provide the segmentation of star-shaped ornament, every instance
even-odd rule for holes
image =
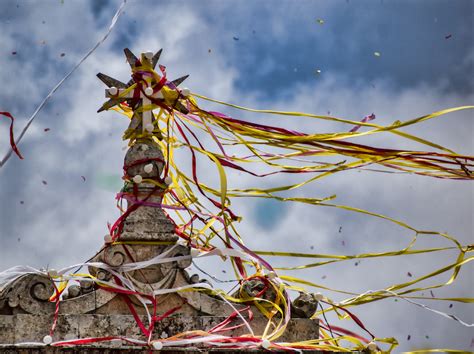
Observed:
[[[154,71],[161,55],[162,49],[155,53],[151,52],[142,53],[140,60],[126,47],[124,51],[126,58],[132,70],[132,79],[126,84],[105,74],[99,73],[96,76],[109,87],[105,92],[105,96],[109,98],[97,112],[107,110],[124,102],[133,110],[133,115],[127,132],[141,130],[143,134],[150,134],[159,133],[159,131],[155,131],[155,123],[156,119],[152,111],[152,105],[158,105],[169,111],[176,110],[185,114],[189,113],[184,101],[190,94],[188,89],[179,90],[178,87],[189,75],[184,76],[172,81],[167,81],[165,67],[160,65],[161,75]]]

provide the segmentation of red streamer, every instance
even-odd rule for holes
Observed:
[[[20,152],[19,151],[15,143],[14,136],[13,127],[15,118],[8,112],[0,112],[0,115],[3,115],[11,119],[10,128],[10,144],[12,149],[17,155],[20,159],[24,159]]]

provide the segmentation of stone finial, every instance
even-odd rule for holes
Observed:
[[[317,310],[318,305],[318,301],[313,294],[300,293],[300,295],[294,300],[292,304],[293,316],[300,318],[311,318]]]
[[[174,230],[174,225],[166,216],[162,208],[157,206],[161,204],[163,195],[167,186],[161,178],[164,162],[163,155],[158,144],[150,139],[146,139],[136,143],[127,151],[124,162],[125,172],[132,182],[125,185],[125,191],[134,194],[134,200],[127,200],[128,208],[141,201],[148,203],[153,203],[155,206],[148,206],[144,205],[140,206],[129,215],[124,224],[124,228],[120,238],[121,241],[149,241],[176,242],[178,238]],[[157,186],[156,184],[146,182],[147,178],[156,181],[161,181],[162,187]],[[136,176],[140,176],[142,182],[138,183],[132,181]]]

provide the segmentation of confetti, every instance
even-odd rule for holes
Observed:
[[[314,250],[314,246],[310,246],[310,249],[313,250]]]
[[[411,339],[411,335],[408,335],[407,337],[407,341],[409,341]]]
[[[374,54],[374,56],[379,57],[381,56],[381,53],[377,51],[375,51]]]
[[[412,274],[409,272],[407,272],[407,275],[410,277],[412,277]]]
[[[11,53],[12,55],[16,55],[18,53],[16,51],[12,51]]]
[[[357,266],[359,265],[360,261],[356,262],[355,261],[354,265]]]
[[[211,53],[211,49],[208,49],[208,53]]]
[[[233,39],[233,40],[238,41],[239,41],[239,37],[234,36]]]
[[[61,52],[60,57],[63,57],[67,54],[63,53],[62,53]]]
[[[21,203],[23,206],[24,202],[25,201],[20,201],[20,205]]]
[[[431,338],[427,335],[425,335],[425,338],[427,339]]]
[[[345,241],[343,239],[341,242],[342,246],[345,246]]]
[[[315,74],[321,74],[322,71],[319,69],[318,68],[315,72],[317,73]]]
[[[47,185],[47,181],[43,180],[42,181],[43,185]]]
[[[446,35],[445,38],[446,39],[450,39],[452,36],[452,34],[448,34],[450,35]]]
[[[450,303],[449,308],[452,308],[453,306],[453,304],[451,304]]]
[[[373,112],[372,114],[365,117],[360,121],[363,123],[365,123],[375,119],[376,117]],[[362,126],[360,125],[356,125],[349,131],[351,132],[355,132]]]
[[[86,180],[85,176],[80,175],[82,176],[81,177],[85,183]]]
[[[50,128],[44,128],[44,132],[46,132],[50,131]]]
[[[431,297],[433,297],[434,299],[435,296],[433,291],[431,289],[430,291]]]
[[[322,279],[326,279],[327,277],[328,276],[324,275],[323,274]]]
[[[325,21],[322,19],[317,19],[316,22],[321,25],[323,25]]]
[[[341,227],[340,225],[339,230],[339,231],[337,232],[342,233],[342,225]],[[329,115],[329,112],[328,113]]]

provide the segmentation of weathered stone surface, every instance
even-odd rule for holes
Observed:
[[[293,301],[292,306],[293,313],[295,317],[306,318],[310,318],[316,311],[318,306],[318,302],[312,294],[301,293],[297,298]]]
[[[11,344],[15,342],[15,317],[11,315],[0,315],[0,343],[9,343]]]
[[[57,325],[53,337],[53,341],[58,341],[92,337],[117,336],[146,340],[137,325],[132,315],[110,315],[89,314],[73,315],[58,315]],[[53,321],[53,315],[41,315],[20,314],[16,315],[0,315],[0,343],[15,344],[31,342],[41,343],[45,335],[48,335]],[[155,323],[154,338],[166,338],[182,332],[194,330],[210,330],[227,318],[222,316],[201,316],[197,317],[179,316],[172,316]],[[299,341],[309,338],[318,338],[318,320],[298,319],[291,319],[283,336],[279,338],[277,342],[290,342]],[[262,317],[256,317],[250,323],[257,336],[262,334],[268,320]],[[225,335],[236,336],[249,334],[248,328],[243,326],[234,330],[221,333]],[[93,345],[109,347],[115,343],[105,342]],[[237,318],[232,324],[238,324],[243,323]],[[146,317],[142,315],[141,320],[146,324]]]
[[[127,346],[123,346],[119,348],[112,348],[100,347],[100,349],[94,346],[78,348],[36,347],[26,347],[4,346],[0,345],[0,352],[7,354],[55,354],[64,352],[78,354],[82,353],[101,354],[115,354],[127,352],[134,353],[143,353],[158,352],[157,350],[145,349]],[[188,348],[181,348],[177,349],[165,348],[159,351],[168,354],[230,354],[253,353],[262,352],[258,349],[251,350],[221,349],[206,349],[190,347]],[[327,351],[305,350],[304,354],[315,354],[328,353]],[[287,351],[281,350],[272,350],[272,352],[283,353],[287,353]],[[352,352],[356,354],[360,352]]]
[[[163,170],[164,163],[164,157],[158,144],[149,138],[133,145],[127,152],[124,161],[125,166],[127,167],[127,174],[131,177],[133,177],[139,173],[143,178],[159,178]],[[154,166],[151,172],[145,172],[144,166],[150,163]],[[153,160],[148,162],[138,163],[138,161]]]
[[[54,293],[54,286],[50,279],[44,276],[37,274],[28,274],[17,279],[6,287],[4,287],[0,293],[0,314],[33,313],[42,313],[47,314],[54,311],[54,304],[47,301]]]
[[[166,216],[161,208],[142,206],[130,213],[125,222],[123,231],[120,238],[123,241],[163,241],[174,242],[178,240],[177,236],[174,232],[174,225]],[[164,157],[157,143],[149,139],[134,144],[127,152],[124,163],[127,175],[132,179],[139,174],[144,179],[152,179],[160,181],[163,168]],[[152,184],[143,182],[138,184],[134,192],[138,199],[160,204],[165,186],[160,188]],[[153,166],[152,172],[145,172],[145,166],[150,164]],[[128,202],[128,208],[132,207],[133,203]],[[128,189],[132,189],[131,185]]]

